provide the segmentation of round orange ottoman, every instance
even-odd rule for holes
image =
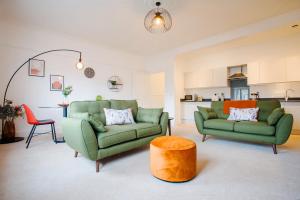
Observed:
[[[190,180],[196,175],[196,145],[193,141],[181,137],[173,136],[161,136],[151,141],[150,148],[150,165],[152,174],[156,177],[163,180],[171,182],[182,182]]]

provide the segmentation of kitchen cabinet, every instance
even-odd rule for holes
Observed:
[[[184,87],[187,88],[197,88],[198,86],[198,80],[197,73],[190,72],[186,72],[184,75]]]
[[[267,59],[260,61],[248,63],[247,65],[248,75],[247,73],[248,80],[248,85],[261,84],[274,83],[287,82],[286,58],[280,58],[278,59]]]
[[[252,62],[247,64],[247,70],[248,84],[258,84],[259,82],[259,62]]]
[[[286,80],[289,81],[300,81],[300,56],[291,56],[286,58]]]
[[[226,87],[228,86],[227,75],[227,68],[225,67],[223,68],[216,68],[212,70],[213,74],[213,79],[212,83],[213,87]]]
[[[279,58],[281,59],[267,59],[259,62],[259,83],[276,83],[285,82],[286,80],[286,63],[284,58]]]
[[[212,70],[204,69],[202,69],[196,72],[198,80],[197,83],[198,88],[202,88],[213,87],[213,75]]]
[[[201,88],[220,87],[226,87],[227,85],[227,69],[225,66],[224,68],[208,69],[200,69],[196,71],[192,72],[186,72],[184,75],[184,87],[187,88]]]

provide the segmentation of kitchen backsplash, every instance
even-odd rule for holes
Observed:
[[[256,85],[251,85],[250,88],[250,93],[257,92],[259,92],[261,98],[276,98],[281,97],[282,99],[285,95],[285,91],[288,89],[292,89],[294,91],[289,91],[288,94],[289,97],[300,97],[300,82],[291,82],[289,83],[276,83],[272,84]],[[204,98],[211,98],[216,92],[220,97],[221,93],[224,93],[225,97],[226,98],[230,98],[230,87],[225,87],[227,88],[221,87],[223,88],[201,88],[189,89],[185,89],[185,94],[190,95],[195,95],[201,96]]]

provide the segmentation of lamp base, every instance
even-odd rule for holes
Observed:
[[[1,139],[0,142],[0,144],[5,144],[14,143],[24,140],[24,137],[15,137],[11,139],[4,139],[6,140]]]

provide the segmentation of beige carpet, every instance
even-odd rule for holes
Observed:
[[[55,144],[50,141],[50,134],[33,138],[32,144],[27,151],[23,142],[7,145],[0,145],[0,200],[53,200],[102,199],[112,200],[116,199],[143,200],[152,200],[167,199],[178,200],[205,199],[250,199],[295,200],[300,199],[300,136],[292,136],[287,143],[278,147],[279,155],[274,155],[270,146],[224,140],[210,137],[205,143],[201,143],[201,138],[193,127],[182,126],[175,129],[174,134],[193,139],[197,143],[198,163],[198,176],[191,181],[183,183],[168,183],[152,177],[149,171],[149,152],[148,147],[142,148],[104,160],[99,173],[95,173],[95,163],[82,157],[74,158],[74,152],[65,144]]]

